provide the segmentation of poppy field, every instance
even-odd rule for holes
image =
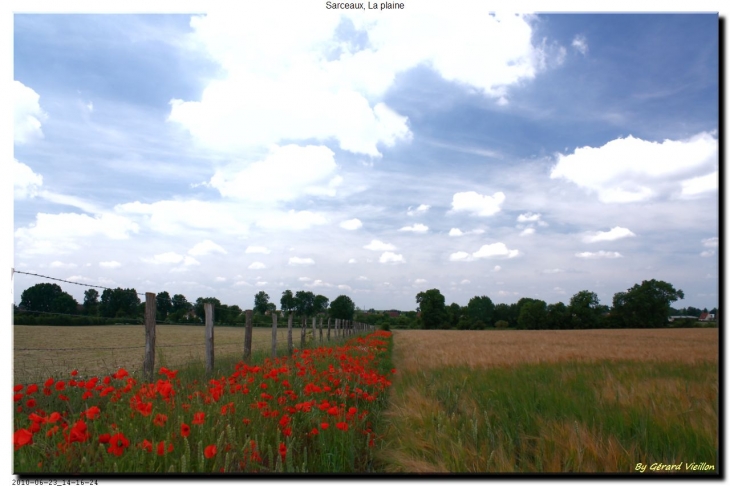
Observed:
[[[70,473],[187,473],[372,472],[376,468],[374,452],[382,438],[375,432],[395,370],[391,366],[392,334],[384,330],[357,336],[337,345],[298,349],[290,356],[254,359],[249,363],[230,361],[230,367],[219,363],[213,376],[207,377],[201,369],[194,367],[175,369],[160,367],[153,383],[138,379],[123,368],[105,376],[84,376],[76,369],[69,370],[65,376],[48,377],[44,382],[14,385],[14,417],[13,438],[15,474]]]

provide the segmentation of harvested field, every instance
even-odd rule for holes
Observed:
[[[648,329],[504,331],[407,330],[394,330],[395,353],[394,358],[397,369],[407,370],[432,369],[444,366],[465,365],[473,367],[504,366],[520,364],[567,361],[628,360],[677,361],[688,363],[703,361],[717,362],[719,354],[719,334],[717,328],[702,329]]]
[[[71,327],[43,326],[14,326],[14,378],[16,383],[24,383],[64,374],[75,368],[83,375],[93,375],[113,372],[122,366],[131,372],[142,369],[144,357],[145,331],[143,326],[93,326]],[[156,327],[156,344],[155,365],[173,367],[192,362],[205,362],[205,326],[161,325]],[[243,356],[244,327],[216,327],[214,333],[215,358]],[[252,352],[271,350],[271,328],[253,328]],[[277,347],[280,353],[286,350],[287,329],[285,324],[277,329]],[[301,328],[294,327],[292,335],[294,347],[300,347]],[[326,328],[323,335],[326,342]]]

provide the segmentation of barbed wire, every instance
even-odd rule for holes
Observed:
[[[28,275],[35,276],[48,279],[82,286],[90,287],[113,291],[114,289],[98,285],[94,285],[81,283],[57,278],[39,274],[27,272],[20,271],[13,268],[13,273],[18,273]],[[137,295],[145,295],[142,293],[136,292]]]

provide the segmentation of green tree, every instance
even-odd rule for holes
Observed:
[[[198,297],[193,307],[196,316],[200,319],[201,322],[205,323],[205,308],[204,304],[209,303],[213,304],[213,312],[214,322],[217,321],[224,322],[225,310],[220,302],[217,298],[213,297],[204,298]]]
[[[114,289],[105,289],[102,294],[99,309],[100,315],[104,317],[137,317],[141,301],[135,289],[128,289],[116,288]]]
[[[511,307],[509,304],[501,303],[496,305],[494,311],[493,316],[494,322],[501,320],[508,322],[510,325],[515,326],[516,322],[517,316],[513,316],[513,312]]]
[[[171,297],[167,291],[162,291],[156,295],[156,302],[157,318],[161,320],[165,320],[173,309],[173,305]]]
[[[65,293],[59,285],[50,283],[41,283],[34,285],[23,291],[21,298],[20,307],[26,310],[32,311],[49,312],[60,312],[54,304],[57,298]]]
[[[569,310],[572,316],[573,323],[571,328],[578,329],[590,329],[597,328],[603,310],[596,293],[586,290],[582,290],[575,294],[571,299],[569,305]]]
[[[424,292],[419,292],[416,296],[416,301],[419,306],[421,314],[421,319],[424,329],[438,329],[446,319],[445,298],[438,289],[431,289]]]
[[[523,329],[545,329],[547,322],[547,307],[545,302],[541,300],[529,299],[520,306],[520,313],[518,317],[518,326]]]
[[[355,312],[355,304],[347,295],[340,295],[331,302],[329,306],[329,313],[332,318],[341,319],[352,320]]]
[[[684,298],[683,290],[676,289],[669,283],[653,279],[636,285],[624,292],[614,294],[612,314],[616,314],[623,322],[624,327],[647,328],[667,327],[669,312],[671,303]]]
[[[66,314],[78,314],[78,303],[69,293],[63,292],[53,300],[52,305],[53,312],[56,312]]]
[[[329,304],[329,300],[326,296],[320,295],[315,295],[313,302],[313,314],[316,315],[325,312],[327,309]]]
[[[268,309],[269,297],[267,293],[263,291],[259,291],[254,298],[254,305],[253,310],[259,314],[264,315]]]
[[[467,312],[470,318],[475,325],[476,328],[483,329],[487,326],[491,326],[492,323],[495,306],[489,297],[485,296],[478,297],[476,296],[471,299],[467,305]]]
[[[294,309],[297,315],[307,317],[311,317],[314,313],[314,305],[315,295],[310,291],[297,291],[294,297]]]
[[[449,329],[455,329],[459,328],[459,323],[462,313],[462,308],[456,303],[451,303],[446,309],[446,318],[445,322]]]
[[[546,327],[549,329],[570,329],[572,324],[572,317],[569,309],[563,302],[547,305],[547,320]]]
[[[282,294],[280,301],[280,307],[283,312],[287,314],[295,310],[296,301],[293,294],[291,290],[285,290]]]
[[[90,288],[84,292],[84,303],[83,301],[84,312],[88,315],[96,315],[98,311],[99,299],[99,294],[96,289]]]

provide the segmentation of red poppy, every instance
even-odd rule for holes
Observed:
[[[38,385],[36,384],[32,384],[28,386],[26,390],[26,395],[29,395],[34,393],[38,391]]]
[[[124,449],[128,447],[130,443],[128,439],[121,433],[118,433],[110,437],[109,442],[109,447],[106,451],[117,456],[121,456],[124,451]]]
[[[36,406],[36,401],[33,399],[29,399],[28,401],[27,399],[26,406],[28,408],[35,408]]]
[[[279,446],[279,453],[282,459],[282,461],[285,460],[286,456],[287,450],[286,444],[282,442]]]
[[[157,449],[157,455],[161,456],[165,454],[165,446],[164,441],[160,441],[158,444]],[[173,447],[172,443],[169,443],[168,446],[167,451],[168,453],[173,451]]]
[[[168,418],[166,415],[161,414],[157,414],[153,421],[154,425],[159,426],[164,426]]]
[[[14,449],[17,450],[22,447],[28,444],[32,443],[33,434],[29,431],[25,429],[18,429],[14,434],[13,439]]]
[[[338,414],[339,413],[339,409],[336,407],[332,407],[328,409],[328,414],[333,416]]]
[[[322,430],[326,430],[329,426],[329,423],[325,422],[324,422],[320,424],[320,426]]]
[[[87,432],[87,426],[83,420],[78,420],[71,429],[71,431],[67,439],[68,442],[83,442],[87,440],[91,435]]]
[[[348,424],[345,422],[338,422],[336,425],[337,428],[343,431],[347,431],[348,429]]]
[[[24,396],[22,393],[17,393],[15,394],[14,395],[14,402],[17,402],[21,400]]]
[[[20,384],[14,386],[14,391],[17,392],[21,391],[23,389],[24,385]]]
[[[103,434],[102,433],[99,437],[99,442],[102,443],[109,443],[111,439],[111,434],[107,433]]]
[[[310,435],[318,435],[319,433],[318,429],[315,427],[310,431]]]
[[[56,425],[48,430],[46,433],[47,438],[48,437],[50,437],[53,435],[59,430],[59,426]]]
[[[217,451],[217,447],[214,445],[210,445],[205,448],[204,452],[205,458],[210,459],[216,455]]]
[[[50,378],[45,382],[44,386],[47,388],[49,388],[54,384],[55,380],[52,378]]]
[[[71,372],[71,376],[76,376],[78,375],[78,371],[75,369]]]
[[[198,412],[194,414],[194,417],[192,423],[196,425],[201,425],[204,423],[205,417],[205,413],[203,412]]]
[[[52,412],[48,418],[48,422],[54,423],[60,419],[61,417],[60,413],[56,412]]]
[[[113,376],[115,377],[113,378],[119,379],[124,378],[124,377],[129,375],[127,371],[123,368],[120,368]]]
[[[93,395],[93,393],[89,391],[86,391],[82,396],[82,400],[85,400],[92,397]]]
[[[190,433],[190,426],[184,423],[181,426],[181,435],[184,437],[188,437]]]
[[[96,418],[100,415],[100,411],[99,407],[95,406],[92,406],[85,411],[80,413],[83,417],[85,415],[87,419],[92,420]]]
[[[285,427],[291,422],[291,418],[287,415],[285,415],[280,419],[279,424],[281,427]]]
[[[241,420],[243,421],[242,422],[246,425],[250,424],[250,419],[246,418],[245,418]]]
[[[60,381],[56,383],[55,388],[57,391],[61,391],[65,389],[65,383],[64,381]]]

